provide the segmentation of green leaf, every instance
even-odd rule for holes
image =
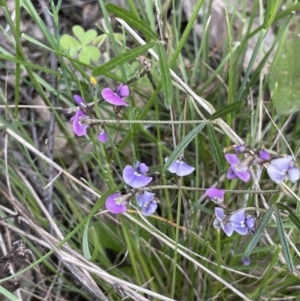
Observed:
[[[94,46],[90,45],[91,46],[86,46],[83,48],[82,49],[79,55],[79,59],[82,63],[83,62],[87,64],[90,64],[90,60],[97,61],[99,60],[100,56],[100,52],[98,48]]]
[[[87,45],[93,41],[97,36],[97,34],[96,30],[92,29],[89,30],[85,32],[83,28],[81,26],[77,25],[73,27],[72,30],[74,34],[80,42],[83,45]]]
[[[296,227],[300,230],[300,220],[298,216],[293,212],[291,208],[283,204],[279,203],[277,203],[277,207],[282,208],[280,209],[288,211],[290,220],[294,223]]]
[[[300,74],[300,61],[298,57],[299,56],[300,42],[300,37],[297,35],[293,35],[292,37],[288,36],[280,49],[277,58],[273,62],[270,75],[269,83],[270,89],[273,95],[272,100],[278,115],[287,114],[291,114],[296,112],[300,110],[299,86]]]
[[[167,108],[169,108],[172,104],[173,100],[173,96],[172,83],[171,77],[168,60],[167,54],[163,44],[159,43],[158,47],[159,63],[161,73],[162,81],[162,87],[164,95],[164,101]]]
[[[99,49],[105,41],[108,36],[106,34],[102,34],[100,35],[93,40],[93,45],[97,46]]]
[[[237,111],[238,110],[244,106],[245,102],[243,101],[236,101],[232,103],[227,105],[213,114],[211,115],[209,119],[212,120],[223,117],[227,116],[227,115]]]
[[[80,49],[82,47],[79,42],[75,38],[71,36],[66,34],[67,35],[63,35],[60,40],[60,43],[63,49],[68,50],[70,56],[74,56]]]
[[[212,149],[212,154],[215,160],[218,167],[219,171],[223,173],[225,169],[224,159],[224,155],[220,144],[219,143],[213,127],[211,124],[208,124],[207,126],[208,132],[208,136]]]
[[[112,4],[106,4],[106,9],[117,17],[122,19],[127,22],[130,26],[138,30],[144,34],[148,41],[149,40],[157,40],[157,36],[155,32],[142,20],[136,17],[137,16],[119,6]]]
[[[19,300],[17,296],[14,295],[7,290],[2,286],[0,284],[0,296],[4,296],[5,297],[11,301],[17,301]]]
[[[289,244],[286,238],[280,215],[278,210],[276,206],[275,209],[276,223],[280,241],[281,243],[282,251],[284,255],[286,262],[288,268],[291,273],[294,270],[292,258],[289,247]]]
[[[140,55],[144,54],[149,48],[153,47],[156,43],[157,42],[151,42],[145,45],[139,46],[135,48],[122,53],[116,57],[112,58],[111,60],[104,64],[94,69],[92,73],[93,76],[98,76],[110,71],[134,59]]]
[[[88,237],[89,223],[90,219],[89,219],[86,224],[84,229],[83,236],[82,240],[83,250],[84,257],[88,260],[90,260],[92,257],[89,250],[89,241]]]
[[[268,223],[275,208],[274,204],[273,206],[272,204],[263,216],[255,232],[251,238],[244,252],[244,257],[249,257],[251,253],[254,249],[259,241]]]
[[[174,161],[178,159],[179,155],[183,153],[184,150],[188,145],[205,126],[208,123],[205,121],[202,122],[204,123],[201,123],[195,127],[192,131],[187,134],[174,150],[168,158],[168,159],[164,166],[164,169],[167,170]]]

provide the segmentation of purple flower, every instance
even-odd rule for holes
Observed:
[[[251,260],[250,257],[245,257],[241,259],[242,264],[245,266],[249,266],[251,264]]]
[[[73,97],[75,101],[78,106],[85,105],[86,107],[86,104],[82,97],[79,95],[73,95]]]
[[[126,184],[127,184],[134,188],[139,188],[145,186],[151,182],[153,178],[145,175],[148,171],[149,168],[145,165],[147,164],[137,162],[137,163],[134,169],[131,165],[126,165],[123,171],[123,178]]]
[[[233,232],[234,231],[235,231],[241,235],[246,235],[249,231],[253,232],[255,229],[255,221],[253,217],[249,216],[246,215],[244,210],[240,210],[236,212],[231,215],[227,215],[224,213],[224,209],[220,208],[221,207],[216,207],[215,210],[216,218],[214,221],[214,226],[219,229],[221,225],[221,227],[227,236],[231,236]]]
[[[298,168],[294,167],[293,166],[293,160],[292,156],[287,156],[287,157],[275,159],[271,161],[267,169],[267,172],[271,179],[277,184],[283,181],[286,176],[290,181],[295,182],[300,179],[300,172]]]
[[[80,118],[87,118],[88,116],[83,113],[79,107],[75,115],[70,120],[73,124],[73,129],[74,133],[78,136],[82,136],[86,134],[88,126],[87,124],[82,124],[80,120]]]
[[[99,134],[98,136],[98,140],[103,143],[106,143],[108,140],[107,136],[106,131],[105,129],[102,129]]]
[[[169,172],[176,174],[181,177],[181,176],[185,176],[190,174],[191,173],[196,169],[186,163],[184,158],[183,155],[180,155],[178,159],[172,163],[168,169]],[[167,162],[168,158],[167,156],[165,159],[165,162]]]
[[[124,101],[125,97],[129,96],[130,92],[129,89],[130,88],[126,85],[121,84],[117,89],[116,93],[109,88],[104,88],[101,93],[103,98],[108,102],[116,106],[128,106],[128,104]]]
[[[225,157],[227,161],[230,165],[227,175],[228,180],[229,179],[233,179],[238,178],[245,182],[248,182],[250,178],[250,174],[248,170],[248,162],[247,158],[245,161],[240,161],[237,156],[238,155],[232,154],[225,154]]]
[[[245,152],[247,149],[246,145],[235,145],[234,148],[236,152],[241,153]]]
[[[147,191],[145,191],[141,194],[137,194],[136,197],[138,205],[141,207],[143,216],[144,215],[147,216],[155,212],[157,208],[157,203],[155,197],[155,193],[151,193]]]
[[[206,193],[210,199],[215,200],[219,202],[223,202],[224,201],[224,197],[225,191],[221,189],[213,188],[214,187],[207,189]]]
[[[270,153],[265,150],[261,149],[259,152],[259,158],[265,161],[267,161],[271,159],[271,157]]]
[[[122,197],[121,193],[117,193],[110,195],[106,200],[106,206],[107,210],[114,214],[120,214],[126,212],[127,208],[126,209],[127,202],[129,198],[128,194],[123,196]],[[130,195],[131,197],[131,194]]]
[[[228,216],[224,213],[224,209],[217,207],[216,206],[215,211],[216,218],[213,223],[216,228],[220,228],[221,225],[221,227],[227,236],[231,236],[233,232],[233,229],[230,223]]]

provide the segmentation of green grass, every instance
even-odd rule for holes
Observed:
[[[246,183],[225,178],[228,168],[222,150],[234,144],[246,143],[252,148],[264,147],[274,154],[293,154],[297,160],[299,152],[299,134],[296,91],[298,60],[287,65],[282,55],[293,56],[285,44],[295,51],[298,37],[291,31],[298,26],[295,17],[300,7],[298,2],[267,1],[266,7],[259,1],[253,1],[253,9],[249,10],[248,0],[239,1],[239,9],[226,2],[224,14],[219,17],[228,33],[217,47],[211,45],[215,33],[210,28],[214,25],[212,1],[197,1],[189,19],[185,20],[182,1],[170,1],[168,11],[159,0],[152,7],[147,0],[125,0],[128,11],[102,0],[93,4],[100,7],[103,22],[89,28],[105,32],[107,36],[100,47],[101,57],[96,63],[84,64],[59,45],[62,34],[72,34],[71,26],[83,24],[72,23],[73,16],[61,13],[66,9],[64,1],[50,1],[48,14],[54,25],[54,36],[45,18],[32,1],[16,1],[15,17],[6,6],[6,1],[0,1],[3,11],[0,30],[6,41],[0,47],[1,156],[0,209],[1,217],[18,213],[19,219],[0,219],[2,237],[8,250],[17,239],[23,239],[34,256],[14,270],[14,275],[0,279],[0,292],[9,300],[34,300],[35,296],[50,299],[73,300],[77,295],[79,300],[118,300],[126,296],[134,300],[284,300],[298,300],[299,273],[298,268],[300,255],[298,239],[300,230],[298,186],[288,181],[277,185],[271,181],[264,167],[253,167],[251,180]],[[153,180],[150,185],[159,200],[157,213],[143,217],[133,197],[126,214],[111,215],[105,208],[105,198],[116,192],[128,193],[131,189],[123,182],[122,171],[126,165],[133,165],[138,161],[146,163]],[[232,211],[245,207],[256,219],[256,232],[244,236],[235,233],[229,237],[213,226],[215,204],[206,197],[205,190],[213,186],[224,189],[226,202]],[[73,94],[80,94],[92,107],[94,126],[90,126],[87,136],[75,137],[70,119],[76,110]],[[130,85],[129,105],[116,116],[110,104],[100,101],[102,88],[113,88],[129,81]],[[181,153],[196,170],[190,175],[178,179],[166,170]],[[284,95],[285,90],[295,98],[281,100],[291,107],[290,114],[282,114],[276,95]],[[7,291],[7,281],[17,276],[21,278],[21,290],[14,292],[15,298]],[[102,145],[96,138],[103,121],[108,134],[108,142]],[[28,20],[43,38],[39,39],[20,25]],[[195,25],[200,10],[203,28],[200,38]],[[53,159],[47,155],[50,137],[54,140]],[[58,68],[50,68],[50,53],[55,53]],[[281,80],[279,66],[283,68],[291,85]],[[269,30],[275,32],[270,46],[265,38]],[[251,264],[245,267],[241,262],[244,256],[250,256]],[[48,128],[51,114],[55,116],[55,129]],[[35,272],[43,280],[35,283],[32,276]],[[150,75],[139,76],[150,66]],[[98,80],[94,85],[89,81],[93,75]],[[55,170],[54,176],[49,175],[49,165]],[[49,203],[53,205],[53,214],[48,213]],[[157,28],[157,16],[164,24]],[[249,44],[252,44],[252,55],[248,57]]]

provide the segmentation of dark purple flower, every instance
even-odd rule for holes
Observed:
[[[108,140],[107,136],[106,131],[105,129],[102,129],[99,134],[98,136],[98,140],[103,143],[106,143]]]
[[[123,178],[126,184],[127,184],[134,188],[139,188],[145,186],[151,182],[153,178],[145,175],[147,173],[149,168],[145,165],[147,164],[137,162],[135,168],[129,165],[125,166],[124,170],[123,171]]]
[[[101,93],[103,98],[108,102],[116,106],[128,106],[128,104],[123,100],[130,94],[129,87],[126,85],[121,84],[117,89],[116,93],[109,88],[104,88]]]
[[[75,115],[70,120],[73,124],[73,129],[74,133],[78,136],[82,136],[85,135],[87,131],[88,125],[86,124],[81,123],[80,118],[87,118],[88,116],[83,113],[79,107]]]
[[[184,176],[188,175],[194,171],[196,169],[186,163],[184,158],[183,155],[180,155],[178,159],[172,163],[168,169],[169,172],[176,174],[179,176]],[[168,158],[167,156],[165,159],[165,162],[167,162]]]
[[[144,193],[138,194],[136,196],[137,202],[140,207],[141,207],[142,213],[143,215],[147,216],[155,212],[157,208],[157,203],[155,197],[155,193],[151,193],[147,191],[142,192]]]
[[[233,179],[238,178],[245,182],[248,182],[250,179],[250,174],[248,170],[248,162],[247,158],[245,161],[240,161],[237,156],[238,155],[232,154],[225,154],[225,157],[227,161],[230,165],[227,175],[228,180],[229,179]]]
[[[80,106],[85,105],[86,107],[86,104],[82,97],[79,95],[73,95],[73,97],[77,105]]]
[[[127,208],[127,206],[126,208],[127,202],[130,196],[128,194],[123,196],[122,197],[121,193],[117,193],[110,195],[106,200],[106,206],[107,210],[114,214],[120,214],[126,212]]]
[[[291,156],[287,156],[287,157],[275,159],[271,161],[267,169],[267,172],[271,179],[277,184],[283,181],[286,176],[290,181],[295,182],[300,179],[300,172],[299,168],[294,167],[293,162],[293,157]]]
[[[241,153],[245,152],[247,149],[246,145],[235,145],[234,148],[236,152]]]
[[[270,153],[265,150],[261,149],[259,152],[259,158],[265,161],[267,161],[271,159],[271,157]]]

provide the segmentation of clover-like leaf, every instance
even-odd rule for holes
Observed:
[[[105,40],[106,35],[102,35],[97,38],[97,34],[96,30],[88,30],[86,33],[81,26],[75,25],[72,30],[76,38],[66,34],[62,36],[60,41],[62,48],[69,52],[67,53],[73,57],[78,53],[78,58],[82,63],[90,64],[90,60],[95,61],[99,60],[100,56],[100,52],[98,48]],[[92,43],[95,45],[90,45],[88,45]],[[96,44],[98,47],[95,46]]]
[[[63,49],[68,51],[68,54],[71,56],[73,56],[80,50],[81,46],[78,40],[77,40],[73,37],[67,34],[66,34],[62,36],[60,40],[60,43]]]
[[[81,62],[88,64],[90,64],[90,60],[96,61],[99,60],[100,56],[100,52],[98,48],[94,46],[89,45],[84,47],[83,47],[80,52],[78,57]]]
[[[92,29],[85,32],[83,28],[81,26],[77,25],[75,25],[72,29],[72,30],[74,34],[83,46],[86,45],[87,45],[93,41],[97,36],[97,34],[96,30]]]

